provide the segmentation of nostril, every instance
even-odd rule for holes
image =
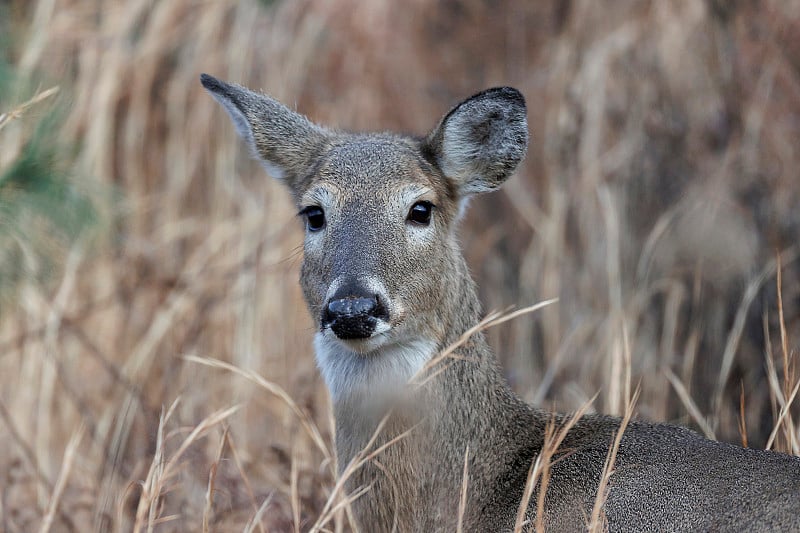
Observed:
[[[376,318],[378,318],[388,322],[389,320],[389,314],[383,298],[379,294],[375,294],[374,298],[375,302],[375,306],[371,314]]]
[[[321,320],[322,325],[325,326],[331,323],[334,319],[334,317],[330,310],[330,304],[328,304],[323,307],[322,313]]]

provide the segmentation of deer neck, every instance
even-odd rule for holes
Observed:
[[[349,489],[369,485],[373,487],[356,506],[357,513],[371,524],[389,523],[396,517],[402,523],[419,525],[419,512],[423,501],[434,501],[444,509],[457,502],[441,501],[459,493],[465,450],[495,449],[507,436],[517,411],[525,412],[521,402],[508,388],[482,334],[477,333],[452,352],[454,357],[446,359],[416,377],[416,386],[407,383],[428,361],[459,340],[463,333],[479,322],[480,308],[475,286],[462,261],[457,276],[451,276],[443,301],[437,308],[437,329],[443,333],[439,338],[416,339],[351,362],[346,372],[325,376],[332,393],[336,420],[337,448],[340,470],[345,470],[348,464],[383,445],[392,442],[376,459],[380,466],[367,462],[350,478]],[[341,357],[340,362],[358,354],[335,353],[317,340],[318,358],[324,374],[328,357]],[[424,480],[437,480],[436,497],[432,498]],[[474,471],[470,472],[470,479],[492,476],[490,472]],[[385,502],[405,501],[404,509],[394,509]],[[409,515],[411,508],[418,509],[416,518]],[[379,434],[375,436],[377,427],[382,423]]]
[[[328,334],[317,333],[314,343],[318,365],[329,390],[337,419],[342,423],[353,417],[370,425],[376,424],[396,402],[419,398],[423,393],[427,400],[445,401],[454,394],[461,398],[475,388],[476,394],[482,394],[484,388],[504,388],[505,384],[498,374],[495,358],[489,349],[482,334],[476,333],[465,342],[459,342],[463,334],[479,322],[481,310],[474,282],[469,275],[465,261],[459,253],[453,262],[455,266],[449,274],[443,277],[443,289],[440,299],[420,322],[425,324],[424,329],[409,332],[401,339],[367,354],[356,353]],[[433,365],[428,364],[444,351],[456,344],[460,344],[452,353],[453,357],[446,358]],[[469,362],[468,366],[458,364],[459,372],[442,372],[443,368],[452,366],[456,360]],[[351,428],[343,427],[349,434]]]

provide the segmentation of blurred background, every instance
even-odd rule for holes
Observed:
[[[642,387],[636,416],[682,424],[719,439],[799,453],[797,393],[800,318],[800,3],[795,0],[561,1],[220,0],[2,0],[0,12],[0,530],[9,531],[257,531],[308,530],[318,519],[334,485],[329,402],[310,349],[313,330],[297,284],[302,231],[289,195],[250,159],[221,108],[203,91],[197,78],[202,71],[264,91],[321,123],[344,129],[425,132],[456,102],[491,85],[513,85],[527,97],[532,142],[526,161],[502,191],[474,200],[460,234],[486,310],[522,307],[557,295],[559,303],[486,332],[515,390],[530,402],[570,412],[597,394],[593,410],[620,415],[633,388]],[[328,529],[348,531],[347,517],[338,512]]]

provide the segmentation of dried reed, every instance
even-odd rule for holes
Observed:
[[[532,143],[527,162],[501,193],[475,201],[464,222],[463,245],[487,310],[558,298],[560,304],[485,331],[517,391],[528,399],[574,412],[599,389],[602,411],[628,413],[631,383],[642,382],[637,408],[643,417],[685,423],[722,438],[799,453],[796,351],[800,333],[799,182],[800,104],[800,12],[785,1],[658,3],[476,1],[452,9],[433,2],[299,0],[295,2],[12,0],[0,18],[0,33],[10,36],[6,57],[23,83],[0,87],[0,181],[31,138],[50,94],[29,89],[57,85],[66,120],[51,129],[67,148],[58,157],[82,191],[113,191],[96,206],[107,226],[98,245],[45,246],[55,266],[48,281],[26,275],[38,257],[30,235],[50,243],[54,233],[35,215],[9,229],[0,192],[0,231],[10,230],[22,257],[13,300],[0,306],[0,442],[0,530],[126,531],[170,526],[183,530],[282,531],[313,528],[349,529],[349,500],[337,481],[329,403],[310,354],[311,324],[296,283],[301,233],[286,193],[247,158],[225,118],[196,82],[202,70],[266,91],[319,121],[343,128],[392,129],[422,133],[455,101],[490,85],[514,84],[528,97]],[[178,456],[170,428],[209,429],[209,413],[223,413],[240,404],[218,443],[196,436]],[[431,379],[457,355],[450,353],[430,369]],[[86,436],[73,442],[74,429],[84,425]],[[540,487],[544,464],[531,469]],[[60,199],[43,210],[59,215]],[[166,421],[162,410],[181,397]],[[373,449],[359,459],[380,459]]]

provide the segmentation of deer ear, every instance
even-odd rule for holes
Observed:
[[[455,182],[462,198],[471,194],[495,190],[506,180],[525,156],[528,143],[528,135],[525,99],[518,90],[508,87],[490,89],[475,95],[453,108],[423,142],[423,150],[430,155],[445,175]]]
[[[293,111],[270,97],[256,93],[238,85],[223,82],[207,74],[202,74],[200,80],[205,89],[223,106],[230,116],[239,134],[248,144],[254,156],[260,160],[271,175],[286,182],[289,187],[296,191],[300,181],[306,176],[315,159],[324,147],[329,135],[327,130],[311,122],[305,117]]]

